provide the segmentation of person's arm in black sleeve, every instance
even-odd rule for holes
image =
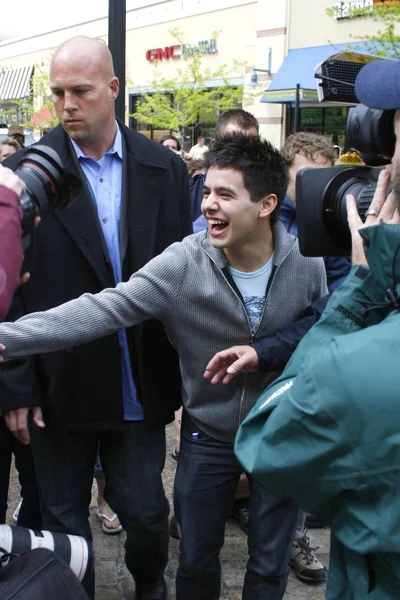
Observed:
[[[327,282],[329,293],[333,293],[344,281],[347,277],[351,269],[351,262],[345,257],[324,257],[324,259],[327,277]]]
[[[301,340],[309,330],[319,319],[327,303],[330,296],[327,295],[314,302],[307,310],[304,316],[287,327],[280,330],[273,336],[263,338],[252,343],[251,345],[256,351],[258,358],[258,371],[279,371],[284,368]]]
[[[175,174],[175,179],[179,196],[181,227],[181,235],[182,239],[188,235],[193,234],[193,229],[191,213],[191,206],[189,182],[188,171],[186,165],[183,160],[179,158],[174,162]]]

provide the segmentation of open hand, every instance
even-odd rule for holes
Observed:
[[[239,373],[254,372],[258,370],[259,362],[257,352],[250,346],[235,346],[220,352],[216,353],[208,364],[204,373],[203,378],[210,379],[212,384],[218,383],[222,380],[222,384],[227,384]]]

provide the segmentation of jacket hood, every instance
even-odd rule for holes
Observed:
[[[400,296],[400,225],[395,225],[383,223],[382,224],[361,229],[360,234],[364,242],[364,247],[368,261],[371,273],[383,289],[396,291]]]
[[[274,242],[274,266],[277,267],[281,264],[297,241],[297,238],[287,232],[285,226],[279,221],[272,227]],[[225,254],[221,249],[213,247],[207,229],[207,231],[203,233],[204,237],[202,245],[207,254],[220,269],[223,269],[229,264]]]

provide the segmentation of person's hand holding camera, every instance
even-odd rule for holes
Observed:
[[[348,221],[352,239],[352,265],[368,265],[363,246],[363,242],[358,230],[363,228],[379,224],[383,222],[391,224],[400,224],[400,216],[395,196],[393,192],[388,193],[391,175],[391,167],[387,166],[379,175],[377,186],[371,204],[366,213],[366,221],[363,223],[359,215],[355,198],[351,195],[346,196],[346,201]]]
[[[0,185],[3,185],[16,193],[20,197],[24,193],[25,189],[25,183],[10,169],[1,165],[0,166]]]

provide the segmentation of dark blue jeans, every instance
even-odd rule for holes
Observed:
[[[90,502],[94,467],[98,450],[106,481],[105,498],[117,515],[127,534],[125,562],[136,581],[150,582],[162,578],[168,559],[168,523],[169,505],[164,492],[161,476],[165,460],[165,431],[149,431],[143,422],[125,422],[123,431],[92,433],[55,433],[50,430],[33,428],[32,445],[43,505],[42,512],[44,529],[79,535],[91,541],[91,533],[88,521],[88,509]],[[92,568],[82,583],[90,597],[94,598],[94,573]]]
[[[174,492],[175,513],[181,529],[180,557],[176,584],[177,600],[216,600],[220,597],[221,573],[219,554],[224,543],[225,525],[231,514],[233,501],[238,481],[243,469],[234,454],[233,445],[213,439],[202,432],[188,417],[184,415],[181,434],[180,458],[178,462]],[[249,554],[243,589],[243,600],[282,600],[286,588],[288,575],[288,563],[299,511],[295,503],[286,497],[275,494],[249,476],[250,491],[248,548]]]

